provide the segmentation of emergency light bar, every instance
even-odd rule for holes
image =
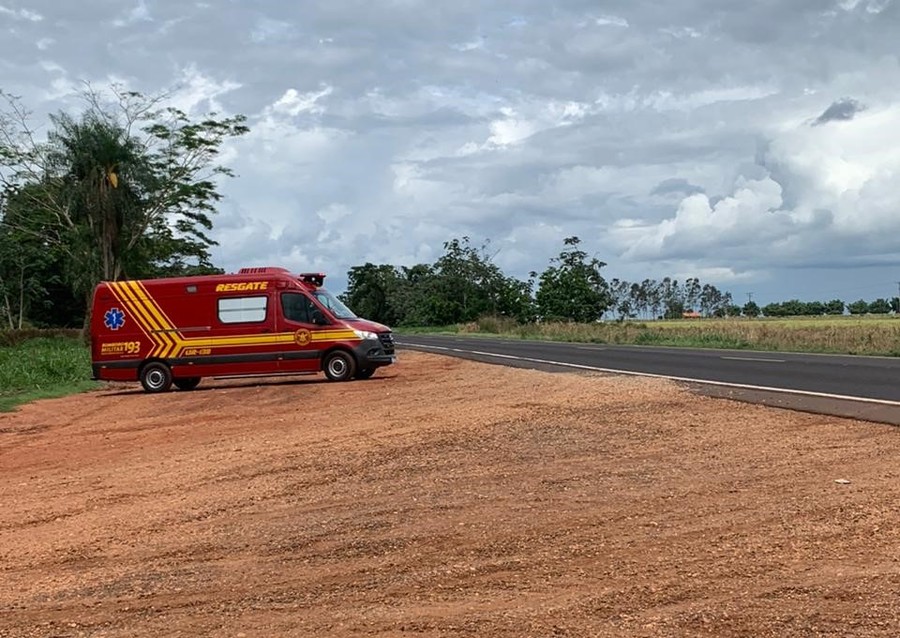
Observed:
[[[323,273],[302,273],[295,276],[301,281],[310,284],[318,288],[322,286],[326,275]]]

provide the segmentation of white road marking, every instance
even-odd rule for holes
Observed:
[[[896,407],[900,407],[900,402],[888,400],[783,388],[753,385],[659,374],[600,367],[534,358],[439,346],[415,344],[405,344],[397,342],[401,346],[406,345],[417,348],[463,353],[505,359],[591,371],[654,378],[666,379],[683,382],[704,384],[723,387],[807,396],[819,398],[845,400]]]
[[[739,361],[762,362],[784,363],[787,361],[783,359],[759,358],[748,357],[726,356],[721,356],[720,359],[727,360]]]

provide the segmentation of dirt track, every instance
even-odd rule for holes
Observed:
[[[207,382],[194,392],[149,396],[128,388],[33,404],[0,420],[0,637],[113,637],[214,636],[242,637],[395,635],[426,636],[897,636],[900,626],[900,429],[702,398],[658,380],[540,373],[402,351],[401,363],[366,382],[331,384],[316,380]]]

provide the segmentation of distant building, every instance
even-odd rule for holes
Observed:
[[[682,318],[689,319],[694,319],[703,318],[700,312],[691,310],[693,311],[686,311],[682,313]]]

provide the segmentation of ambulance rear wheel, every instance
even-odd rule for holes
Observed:
[[[354,359],[349,353],[338,350],[327,355],[323,363],[323,369],[327,378],[332,381],[346,381],[354,376],[356,369],[356,364]]]
[[[199,385],[201,378],[199,377],[190,377],[188,378],[180,378],[174,379],[173,383],[179,390],[184,391],[189,391],[195,389]]]
[[[172,384],[173,380],[170,368],[165,364],[161,362],[150,362],[143,367],[140,374],[140,380],[144,390],[150,393],[158,393],[168,391]]]

